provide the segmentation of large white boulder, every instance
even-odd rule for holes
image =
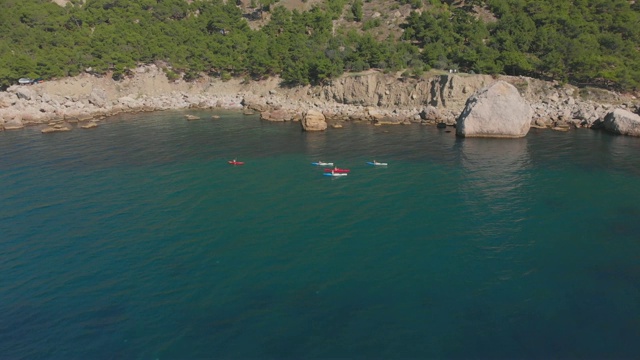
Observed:
[[[615,109],[614,111],[610,112],[605,116],[603,125],[606,130],[612,133],[633,136],[640,136],[640,116],[624,109]]]
[[[304,115],[301,122],[302,128],[306,131],[323,131],[327,129],[327,125],[325,117],[322,112],[314,109],[309,109]]]
[[[517,89],[512,85],[503,81],[499,81],[491,85],[481,89],[468,99],[464,109],[456,121],[456,135],[464,137],[485,137],[508,138],[517,138],[526,136],[530,128],[533,111],[529,104],[521,97]]]

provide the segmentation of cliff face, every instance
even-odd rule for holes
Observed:
[[[205,77],[193,82],[169,82],[160,68],[153,65],[136,69],[132,77],[117,82],[108,77],[97,77],[86,74],[29,86],[13,86],[0,95],[0,126],[15,128],[23,124],[39,124],[64,121],[79,121],[131,111],[147,111],[195,107],[202,108],[250,108],[265,114],[264,118],[270,120],[299,120],[304,112],[311,109],[321,110],[329,122],[361,120],[383,123],[430,122],[442,121],[452,125],[465,106],[466,100],[478,90],[503,79],[515,86],[534,111],[532,126],[553,127],[559,123],[588,126],[605,115],[614,105],[637,112],[637,100],[601,90],[589,92],[568,86],[521,77],[493,77],[485,75],[455,74],[432,74],[419,79],[402,77],[398,74],[386,74],[376,71],[345,75],[325,85],[288,88],[279,87],[280,79],[274,78],[256,82],[244,82],[237,78],[226,82]]]
[[[439,114],[439,120],[451,123],[462,111],[468,98],[479,90],[498,81],[504,81],[514,85],[522,97],[531,105],[534,112],[532,124],[538,127],[552,127],[562,123],[582,127],[589,126],[602,117],[615,106],[637,111],[639,103],[635,97],[628,95],[623,95],[599,89],[579,89],[572,86],[522,77],[477,75],[465,74],[439,74],[421,79],[403,78],[399,76],[372,71],[357,75],[348,75],[334,81],[329,85],[309,92],[316,97],[328,102],[377,107],[382,111],[390,109],[414,109],[435,108]]]
[[[467,98],[479,89],[495,81],[491,76],[481,75],[468,75],[464,76],[455,74],[436,75],[428,78],[419,80],[383,74],[375,71],[372,71],[357,75],[348,75],[336,80],[330,85],[323,87],[321,93],[324,100],[348,104],[367,106],[373,106],[385,108],[397,107],[406,108],[421,108],[428,105],[449,109],[453,111],[459,111],[463,108]]]
[[[386,74],[375,71],[370,71],[355,75],[346,75],[321,88],[321,93],[323,100],[366,106],[389,107],[400,107],[405,108],[429,106],[448,109],[460,112],[464,107],[466,100],[478,90],[498,81],[505,81],[514,85],[525,99],[532,104],[541,103],[560,103],[571,104],[575,102],[588,102],[602,104],[625,104],[631,107],[639,102],[632,96],[627,96],[600,89],[579,89],[570,85],[566,85],[524,77],[477,75],[455,73],[451,74],[435,74],[421,79],[403,78],[398,75]]]

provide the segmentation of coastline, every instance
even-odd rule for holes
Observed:
[[[260,114],[261,119],[271,121],[300,121],[308,111],[315,110],[323,114],[329,127],[339,128],[343,121],[365,121],[375,125],[419,123],[425,125],[445,124],[453,127],[467,100],[477,90],[503,79],[515,86],[533,110],[532,127],[553,129],[562,131],[572,128],[596,128],[610,111],[620,108],[636,112],[640,106],[635,97],[601,90],[588,90],[522,77],[434,73],[419,79],[404,78],[397,74],[386,74],[373,70],[357,74],[347,74],[325,85],[288,88],[282,87],[278,78],[246,82],[241,79],[222,80],[203,77],[193,82],[177,81],[171,83],[155,64],[134,69],[132,76],[119,81],[112,80],[108,75],[100,77],[88,74],[30,85],[15,85],[0,93],[0,131],[20,129],[26,126],[41,126],[43,132],[70,131],[75,123],[79,128],[91,128],[97,126],[101,120],[120,113],[189,109],[227,109]]]

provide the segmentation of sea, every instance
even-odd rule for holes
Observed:
[[[561,132],[533,129],[522,139],[456,138],[454,129],[418,125],[374,126],[364,123],[345,123],[343,128],[308,134],[295,122],[271,123],[235,111],[191,111],[119,115],[102,122],[98,128],[42,135],[37,128],[0,132],[0,359],[581,359],[636,359],[640,357],[640,139],[584,129]],[[323,177],[323,168],[310,164],[321,160],[351,171],[345,177]],[[186,113],[202,117],[197,121],[186,121]],[[241,167],[227,164],[232,159],[245,162]],[[388,166],[368,166],[374,159]]]

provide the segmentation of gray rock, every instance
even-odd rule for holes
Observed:
[[[10,118],[5,118],[4,125],[3,125],[5,130],[15,130],[24,128],[24,124],[22,120],[22,116],[20,115],[15,115],[13,116],[8,117]]]
[[[6,92],[0,92],[0,108],[7,108],[14,104],[16,102],[17,98],[14,94]]]
[[[612,133],[633,136],[640,136],[640,115],[635,114],[627,110],[621,109],[615,109],[614,111],[610,112],[605,116],[603,124],[604,129]]]
[[[557,93],[554,93],[548,97],[548,101],[554,103],[559,102],[559,97]]]
[[[301,122],[302,128],[306,131],[323,131],[327,129],[327,125],[325,117],[321,112],[317,110],[311,109],[306,112],[303,117]]]
[[[533,121],[532,125],[538,128],[542,128],[551,127],[552,123],[549,119],[545,118],[537,118]]]
[[[271,110],[268,110],[261,112],[260,116],[261,120],[264,120],[276,122],[291,121],[292,117],[292,115],[287,111],[283,109],[275,109]]]
[[[107,97],[106,92],[102,89],[98,88],[94,88],[89,96],[88,101],[95,106],[100,108],[104,107],[107,103]]]
[[[385,116],[379,109],[372,107],[368,107],[365,109],[365,113],[369,118],[370,120],[375,121],[381,121]]]
[[[32,90],[27,87],[23,86],[19,86],[15,91],[16,96],[20,99],[30,100],[34,98],[34,94]]]
[[[558,117],[557,115],[558,120],[567,121],[571,119],[572,118],[572,114],[570,109],[566,108],[562,108],[558,113]]]
[[[456,118],[453,116],[445,116],[444,118],[443,116],[442,122],[446,124],[448,126],[455,126],[456,124]]]
[[[440,113],[436,107],[432,106],[428,106],[420,113],[420,117],[425,120],[431,120],[435,121],[440,119]]]
[[[119,104],[125,107],[132,108],[136,107],[139,105],[138,101],[134,99],[129,96],[125,96],[118,99]]]
[[[594,121],[597,117],[594,112],[592,108],[586,106],[581,108],[573,114],[573,117],[577,119],[590,121]]]
[[[503,81],[499,81],[480,90],[468,99],[464,109],[458,118],[456,124],[456,135],[466,137],[483,137],[516,138],[526,136],[530,128],[533,111],[529,104],[521,97],[517,89],[512,85]]]

